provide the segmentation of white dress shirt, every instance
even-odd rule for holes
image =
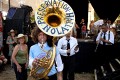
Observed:
[[[65,36],[60,39],[59,40],[57,46],[57,47],[59,51],[62,56],[68,56],[67,53],[67,43],[66,36]],[[77,51],[74,50],[75,48],[78,44],[77,39],[73,37],[70,37],[69,44],[70,42],[70,56],[74,55],[75,53],[79,51],[79,47]]]
[[[106,40],[110,41],[113,45],[114,43],[114,36],[113,32],[112,32],[108,30],[105,35]],[[97,41],[99,41],[101,45],[102,43],[103,45],[103,42],[98,40],[100,40],[100,38],[103,38],[104,34],[102,31],[100,32],[99,32],[97,37],[96,40]],[[111,45],[109,44],[105,43],[107,44],[105,45]]]
[[[94,23],[95,26],[99,26],[103,24],[105,22],[101,19],[95,22]]]

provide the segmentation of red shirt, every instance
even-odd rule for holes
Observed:
[[[86,26],[84,24],[82,27],[82,32],[85,32],[86,30]]]

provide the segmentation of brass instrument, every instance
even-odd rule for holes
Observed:
[[[47,78],[47,76],[46,76],[50,70],[53,64],[55,56],[56,49],[55,45],[53,48],[48,51],[42,50],[45,52],[46,52],[47,55],[44,57],[40,59],[39,58],[39,63],[36,67],[31,69],[30,73],[30,77],[31,75],[34,79],[38,79]]]
[[[61,0],[43,0],[45,1],[41,4],[40,5],[35,13],[35,17],[36,23],[41,31],[42,31],[47,34],[51,36],[57,37],[59,36],[63,36],[71,31],[74,26],[75,22],[75,15],[71,7],[65,2]],[[45,56],[46,57],[40,58],[38,66],[32,68],[30,72],[30,76],[31,76],[35,79],[39,79],[46,78],[46,77],[50,71],[52,66],[54,62],[56,51],[55,44],[54,46],[51,50],[47,51],[43,50],[42,46],[41,49],[46,53],[48,54]],[[55,40],[55,39],[56,38],[52,39]]]
[[[58,7],[52,6],[51,6],[46,9],[46,13],[44,17],[45,24],[46,22],[49,26],[53,27],[57,27],[61,25],[62,24],[64,24],[65,20],[65,14],[63,10]]]

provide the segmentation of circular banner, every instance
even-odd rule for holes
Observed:
[[[40,4],[35,13],[35,19],[36,23],[41,30],[45,33],[51,36],[62,36],[70,32],[74,26],[75,22],[75,15],[73,9],[65,2],[61,0],[44,0],[44,2]]]

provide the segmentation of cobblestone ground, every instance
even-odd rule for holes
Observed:
[[[13,69],[9,66],[11,65],[6,65],[5,68],[5,70],[0,71],[0,80],[16,80],[15,77],[15,75]],[[94,75],[90,73],[83,73],[79,74],[75,74],[75,80],[94,80]],[[28,76],[28,80],[31,80],[30,76],[29,78]]]

